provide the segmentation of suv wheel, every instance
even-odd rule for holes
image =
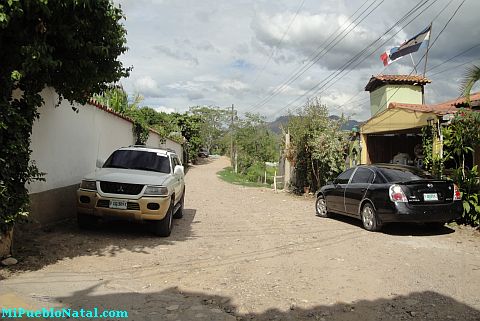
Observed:
[[[173,211],[174,206],[173,205],[173,200],[171,200],[169,208],[166,215],[162,220],[156,221],[154,223],[154,233],[159,236],[164,237],[168,237],[171,233],[172,229]]]

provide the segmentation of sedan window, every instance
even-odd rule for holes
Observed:
[[[347,184],[354,170],[354,168],[352,168],[347,170],[341,174],[335,179],[335,183],[338,184]]]
[[[374,172],[369,169],[361,167],[359,167],[355,173],[352,179],[351,183],[364,183],[368,184],[372,183],[374,176]]]
[[[117,150],[108,158],[103,167],[108,168],[120,168],[142,170],[159,172],[166,173],[170,173],[170,167],[169,158],[163,155],[160,155],[154,152],[139,151],[131,150]]]
[[[424,171],[419,169],[397,168],[380,168],[381,172],[388,182],[400,182],[416,180],[430,179],[434,178],[430,174]]]

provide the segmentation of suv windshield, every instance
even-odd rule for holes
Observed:
[[[413,168],[409,169],[405,168],[406,169],[396,168],[381,168],[380,170],[388,182],[403,182],[415,180],[432,179],[433,177],[428,173],[422,170]]]
[[[103,167],[106,168],[120,168],[142,170],[159,172],[166,173],[170,173],[170,164],[168,156],[161,154],[153,152],[142,151],[128,150],[117,150],[108,158]]]

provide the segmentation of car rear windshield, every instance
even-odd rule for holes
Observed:
[[[142,170],[159,172],[166,173],[170,173],[170,164],[168,156],[163,154],[153,152],[129,150],[117,150],[108,158],[103,167],[106,168],[120,168]]]
[[[380,170],[388,182],[403,182],[415,180],[432,179],[433,177],[428,173],[420,169],[411,168],[413,169],[405,168],[380,168]]]

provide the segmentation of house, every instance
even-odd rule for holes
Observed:
[[[361,150],[360,162],[366,164],[382,162],[386,163],[395,162],[418,166],[422,166],[422,128],[428,125],[435,125],[439,128],[450,120],[459,108],[467,106],[465,99],[460,98],[437,104],[424,104],[424,86],[432,81],[420,75],[373,75],[364,89],[370,92],[371,112],[371,118],[360,127],[360,142]],[[471,96],[471,106],[480,106],[480,93],[476,93]],[[472,162],[480,165],[480,151],[474,151]],[[441,142],[437,141],[434,148],[440,154],[442,150]]]

